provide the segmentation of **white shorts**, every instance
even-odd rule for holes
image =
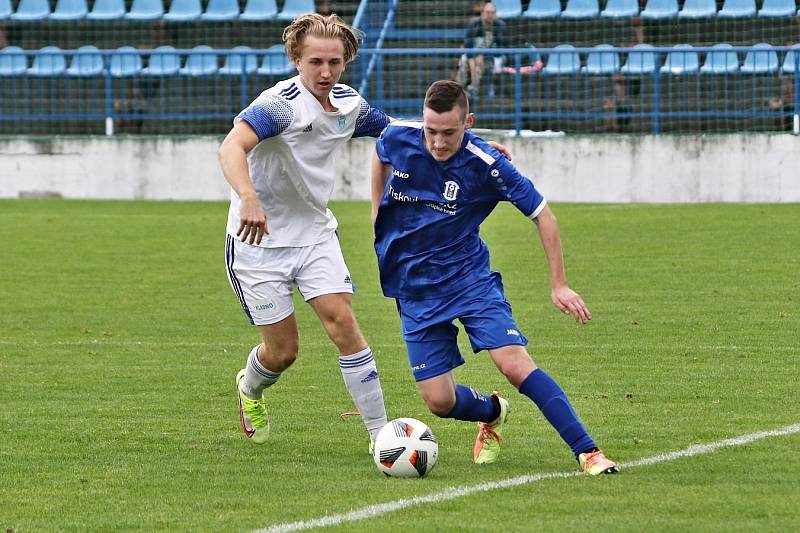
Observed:
[[[333,234],[329,240],[318,244],[304,247],[267,248],[243,243],[237,238],[227,234],[225,252],[227,274],[231,286],[251,323],[255,325],[266,325],[275,323],[291,315],[294,311],[292,295],[295,284],[306,301],[323,294],[342,293],[353,293],[353,286],[348,268],[345,263],[337,236]]]

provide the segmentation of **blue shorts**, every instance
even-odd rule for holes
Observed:
[[[457,318],[464,327],[474,352],[512,345],[528,345],[528,340],[520,331],[512,316],[511,307],[505,297],[500,274],[495,273],[483,284],[472,287],[466,295],[462,293],[438,299],[420,300],[397,299],[397,307],[400,314],[403,334],[407,347],[408,357],[414,377],[417,382],[447,373],[464,363],[457,342],[458,327],[453,323]]]

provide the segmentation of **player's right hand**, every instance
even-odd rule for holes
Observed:
[[[237,231],[237,236],[243,242],[259,245],[264,235],[269,233],[266,222],[266,216],[257,197],[253,196],[241,197],[240,211],[239,215],[240,221],[239,227]]]

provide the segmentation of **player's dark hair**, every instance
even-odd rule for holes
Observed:
[[[433,83],[428,89],[425,94],[424,107],[428,108],[437,113],[444,113],[450,111],[457,106],[462,110],[462,118],[466,118],[469,108],[468,98],[463,88],[459,83],[449,80],[441,80]]]

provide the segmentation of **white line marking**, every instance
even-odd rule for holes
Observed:
[[[315,519],[274,525],[268,528],[259,529],[254,533],[282,533],[336,525],[382,515],[413,506],[446,501],[481,492],[507,488],[555,478],[567,478],[582,475],[582,472],[570,471],[521,476],[504,480],[483,483],[476,485],[450,488],[432,494],[380,504],[370,505],[348,513],[326,516]],[[681,450],[643,458],[635,461],[620,463],[620,467],[624,469],[650,465],[682,458],[711,453],[720,448],[743,445],[765,438],[794,434],[800,432],[800,423],[772,430],[760,432],[727,439],[706,444],[693,445]]]

